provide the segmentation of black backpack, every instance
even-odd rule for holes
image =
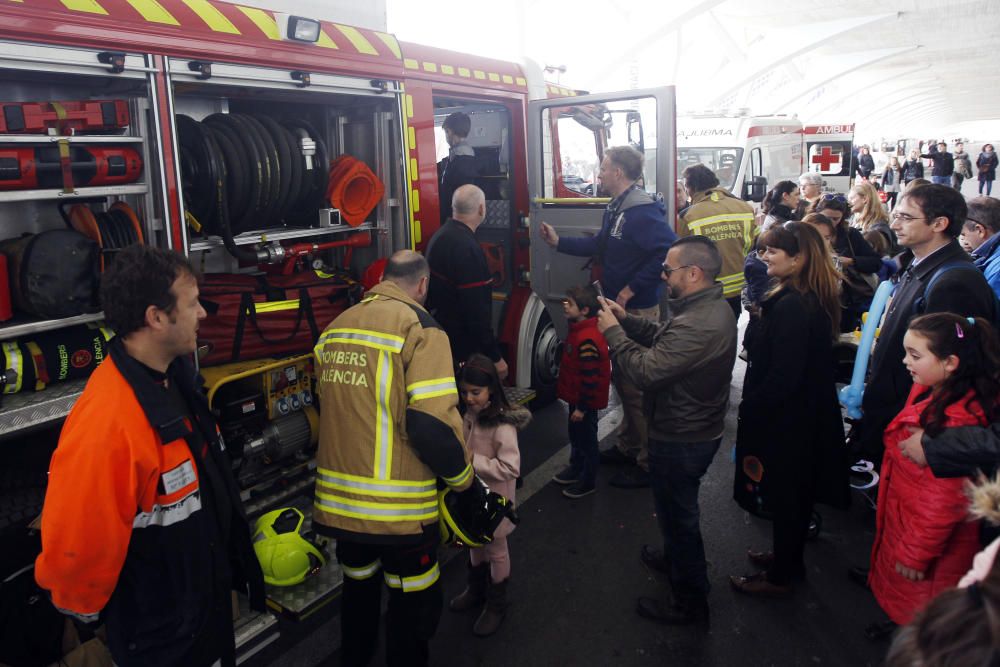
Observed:
[[[94,241],[74,230],[56,229],[0,242],[0,251],[7,257],[11,297],[15,307],[25,314],[46,319],[64,318],[99,311],[97,292],[100,248]]]
[[[927,283],[921,296],[914,301],[914,317],[926,313],[926,296],[930,294],[938,280],[948,271],[961,270],[973,272],[982,278],[982,273],[978,267],[968,262],[949,262],[938,268]],[[992,296],[992,315],[988,318],[995,329],[1000,330],[1000,300],[991,288],[989,291]]]

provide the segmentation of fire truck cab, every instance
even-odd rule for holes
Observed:
[[[448,114],[461,109],[473,118],[471,140],[489,206],[479,235],[494,274],[494,323],[511,370],[514,398],[553,394],[564,322],[561,305],[565,287],[590,281],[586,259],[558,255],[537,238],[541,220],[567,235],[596,234],[607,199],[597,190],[596,167],[606,146],[630,142],[648,155],[645,187],[665,194],[673,218],[675,109],[672,88],[590,96],[544,82],[539,68],[401,42],[384,32],[219,1],[25,0],[0,6],[4,29],[0,47],[0,239],[70,227],[98,243],[102,262],[135,240],[184,252],[205,275],[273,278],[306,273],[354,284],[366,277],[378,280],[378,261],[403,248],[423,249],[440,224],[438,193],[439,127]],[[250,358],[203,368],[210,400],[233,447],[242,452],[239,476],[251,520],[274,508],[298,503],[312,487],[311,447],[315,444],[310,346],[296,357]],[[60,424],[79,395],[109,333],[94,308],[65,317],[39,317],[20,311],[0,326],[6,385],[0,394],[0,446],[26,467],[19,479],[43,479]],[[304,616],[330,599],[341,579],[333,562],[295,590],[270,587],[271,605],[293,616]],[[330,162],[349,155],[366,175],[371,206],[359,212],[330,206]],[[0,531],[16,528],[39,511],[45,487],[43,481],[29,488],[0,484]],[[267,618],[248,615],[236,627],[241,647],[273,640]],[[77,354],[63,337],[82,328],[94,351]],[[45,354],[33,354],[43,339],[56,350],[53,371],[41,380]],[[301,298],[267,302],[269,310],[303,307]]]

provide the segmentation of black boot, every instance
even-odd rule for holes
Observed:
[[[464,591],[449,602],[449,607],[452,611],[459,612],[466,611],[480,606],[485,600],[487,587],[490,575],[490,564],[486,562],[475,566],[469,565],[467,580],[467,586]]]
[[[473,627],[473,633],[478,636],[485,637],[492,635],[498,630],[505,616],[508,603],[507,602],[506,591],[509,579],[497,583],[490,581],[486,593],[486,605]]]
[[[707,627],[709,623],[709,611],[707,599],[704,595],[696,594],[676,596],[674,601],[669,605],[653,598],[641,597],[637,600],[636,610],[639,615],[650,620],[666,625],[697,625]]]

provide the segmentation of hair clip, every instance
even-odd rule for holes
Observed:
[[[959,339],[964,339],[964,330],[961,325],[957,322],[955,324],[956,334]]]
[[[972,327],[973,326],[975,325],[975,318],[973,317],[967,317],[966,319]]]

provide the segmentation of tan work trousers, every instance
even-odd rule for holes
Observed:
[[[648,433],[647,424],[643,411],[643,392],[624,378],[617,368],[613,368],[613,381],[623,408],[622,420],[617,429],[617,446],[624,455],[634,459],[639,467],[648,471]],[[644,318],[655,322],[659,320],[660,307],[658,305],[647,308],[626,308],[628,314]]]

